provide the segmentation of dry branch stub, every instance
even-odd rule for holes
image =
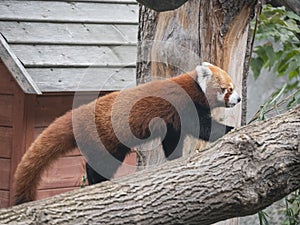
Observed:
[[[111,182],[106,182],[83,189],[67,193],[47,199],[22,205],[7,209],[0,209],[0,223],[31,224],[35,223],[44,224],[86,224],[90,223],[115,224],[209,224],[229,218],[252,214],[276,201],[300,187],[300,160],[299,141],[300,119],[300,105],[293,110],[264,122],[255,123],[239,128],[220,139],[205,150],[188,158],[183,158],[166,163]]]

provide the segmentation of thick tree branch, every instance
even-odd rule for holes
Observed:
[[[177,9],[178,8],[183,4],[189,0],[137,0],[140,4],[145,5],[145,6],[158,12],[166,11],[171,10]]]
[[[44,200],[0,210],[0,224],[14,222],[21,224],[86,224],[90,223],[115,224],[209,224],[233,217],[252,214],[276,201],[300,187],[300,152],[299,147],[300,105],[293,110],[264,122],[254,123],[240,128],[230,133],[223,138],[214,143],[207,149],[186,159],[175,160],[154,168],[142,171],[127,177],[110,182],[106,182],[83,189],[67,193]]]
[[[267,3],[269,3],[273,6],[275,7],[284,6],[289,10],[293,11],[294,12],[298,15],[300,15],[300,1],[298,0],[267,0]]]

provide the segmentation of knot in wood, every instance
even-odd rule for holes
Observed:
[[[252,156],[254,151],[256,150],[258,146],[257,147],[257,142],[250,136],[246,134],[240,134],[235,137],[234,138],[234,144],[239,152],[240,153],[248,156]]]
[[[33,207],[28,207],[26,211],[25,210],[25,214],[27,218],[31,218],[31,222],[35,221],[35,224],[41,224],[42,218],[45,218],[45,214],[44,214],[43,210],[38,210],[37,208]]]

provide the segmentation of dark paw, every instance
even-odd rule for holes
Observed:
[[[97,184],[98,183],[108,180],[108,179],[104,177],[99,174],[87,163],[86,164],[86,169],[87,177],[89,185]]]
[[[227,134],[229,132],[233,129],[234,129],[234,127],[228,126],[226,126],[226,130],[225,133]]]

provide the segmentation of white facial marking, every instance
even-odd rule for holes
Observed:
[[[222,93],[218,92],[217,95],[217,100],[220,102],[225,102],[225,95],[227,94],[227,90],[225,90],[224,93]]]
[[[205,66],[214,66],[214,65],[208,62],[202,62],[202,65]]]
[[[201,66],[197,66],[196,68],[197,76],[198,74],[197,79],[197,81],[203,92],[206,93],[206,89],[207,85],[210,80],[212,76],[212,73],[208,66],[203,66],[203,63]]]
[[[233,90],[234,86],[233,83],[230,83],[230,86]]]
[[[239,103],[241,99],[239,95],[236,91],[232,91],[234,92],[230,95],[228,103],[229,107],[233,107],[234,106],[238,103]]]

